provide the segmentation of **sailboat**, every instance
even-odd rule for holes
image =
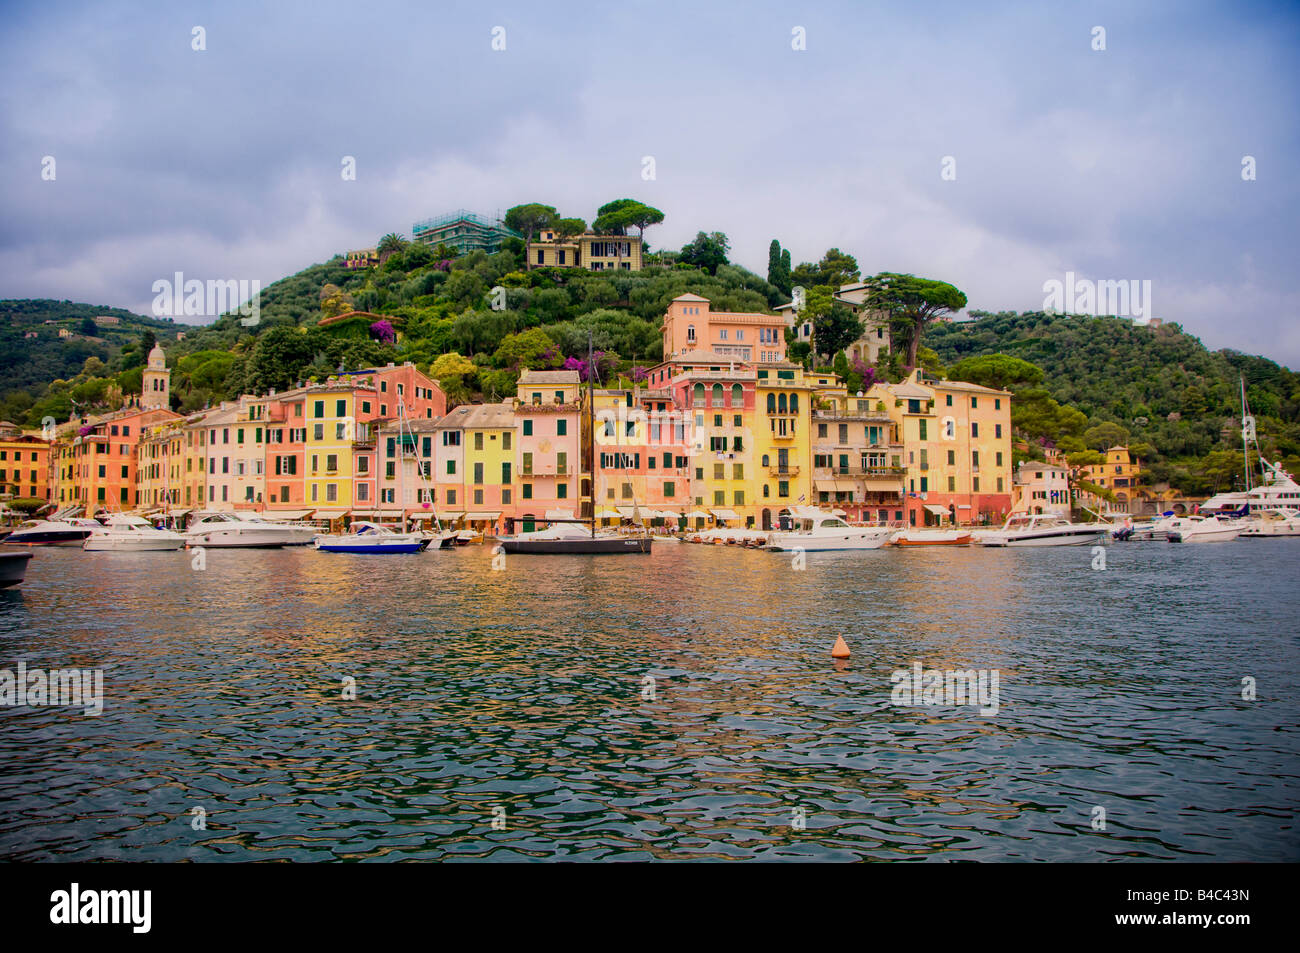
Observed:
[[[647,531],[638,536],[627,536],[615,533],[597,534],[595,526],[595,471],[594,386],[595,368],[592,340],[589,334],[588,389],[586,415],[588,442],[587,472],[591,475],[588,481],[587,505],[589,514],[586,520],[552,521],[549,527],[539,531],[502,538],[498,541],[506,554],[570,555],[599,555],[623,553],[647,554],[651,552],[652,538]]]
[[[1300,487],[1291,475],[1282,469],[1280,462],[1271,463],[1265,459],[1260,451],[1255,428],[1255,421],[1249,410],[1243,376],[1241,383],[1242,430],[1245,484],[1243,490],[1214,495],[1199,507],[1200,514],[1231,518],[1238,518],[1300,507]],[[1261,483],[1253,486],[1250,447],[1253,442],[1261,471]]]

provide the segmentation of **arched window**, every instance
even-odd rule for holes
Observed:
[[[767,396],[767,413],[776,413],[776,394],[769,392]]]
[[[743,406],[743,387],[738,383],[733,385],[731,392],[731,406],[735,408],[739,408]]]
[[[687,342],[694,342],[696,339],[695,325],[688,325],[687,332]]]
[[[705,392],[703,383],[695,383],[693,391],[693,406],[703,406],[704,402],[704,396]]]
[[[764,454],[762,457],[762,466],[766,467],[770,465],[769,463],[770,459],[769,455]]]
[[[787,397],[785,393],[779,394],[778,407],[779,412],[783,414],[787,412]]]
[[[721,407],[723,403],[723,397],[724,391],[723,386],[719,383],[715,383],[712,388],[711,398],[713,407]]]
[[[798,413],[798,395],[793,393],[790,396],[789,410],[793,414]]]

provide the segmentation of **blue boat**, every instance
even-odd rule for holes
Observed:
[[[429,545],[431,539],[419,533],[398,533],[383,525],[369,522],[354,522],[349,533],[341,534],[323,534],[315,537],[314,544],[319,551],[329,552],[363,554],[409,554],[421,552]]]

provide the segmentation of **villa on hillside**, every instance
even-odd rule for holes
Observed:
[[[552,229],[542,229],[538,237],[526,245],[526,261],[532,267],[581,267],[592,271],[613,270],[641,271],[643,266],[641,237],[625,235],[599,235],[589,229],[584,234],[564,237]]]
[[[472,212],[462,209],[436,218],[416,222],[412,228],[412,240],[432,246],[445,245],[455,249],[458,255],[480,250],[490,254],[499,251],[506,238],[523,238],[518,233],[509,228],[500,220],[491,220]]]

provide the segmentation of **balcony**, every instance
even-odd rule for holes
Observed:
[[[798,476],[800,469],[798,466],[787,466],[783,467],[778,465],[766,467],[770,476],[780,478],[792,478]]]

